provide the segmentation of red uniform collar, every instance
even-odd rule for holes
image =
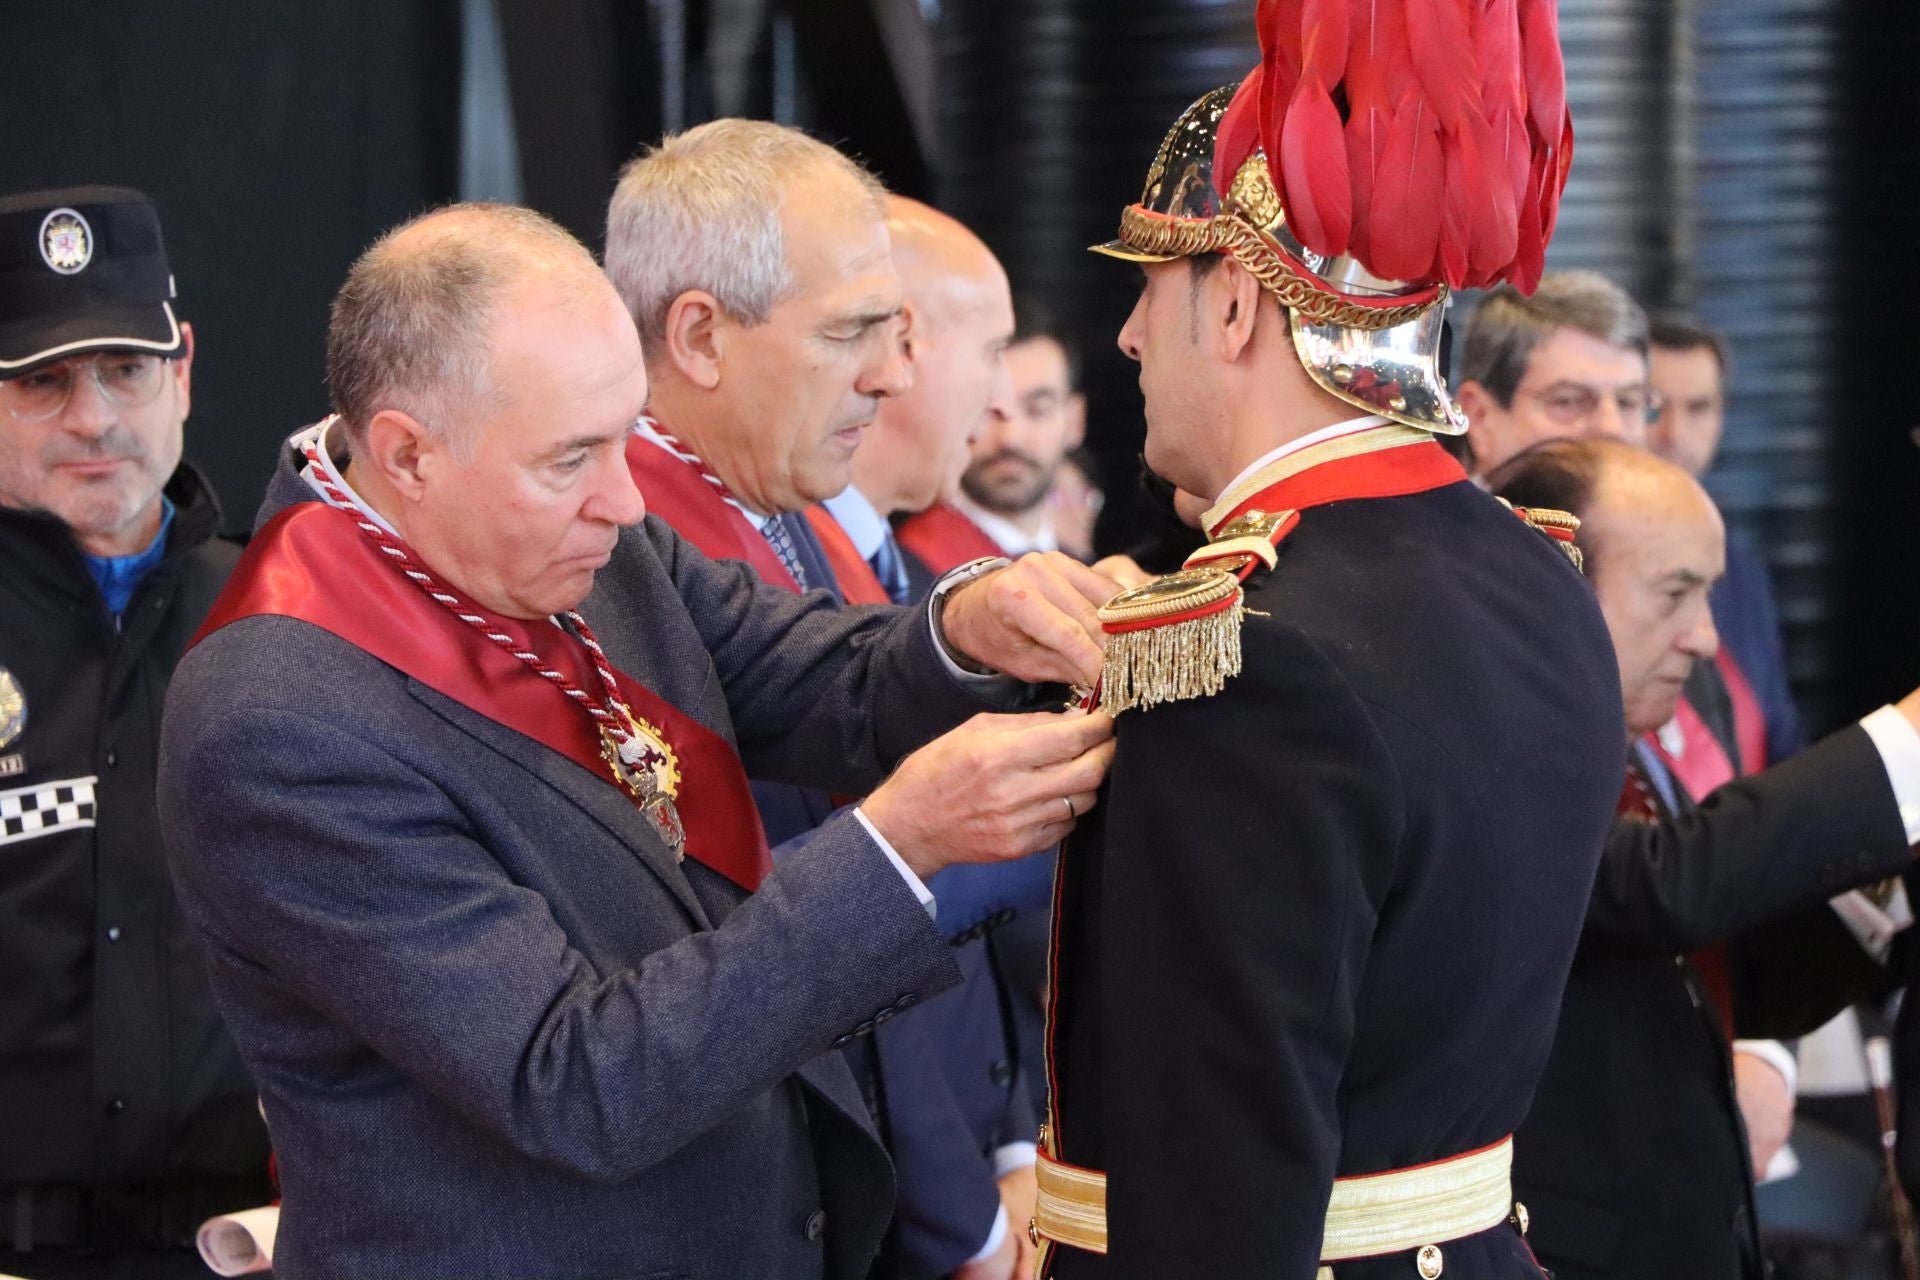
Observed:
[[[1202,517],[1210,536],[1215,536],[1234,519],[1251,511],[1297,511],[1342,500],[1399,496],[1426,491],[1467,480],[1465,470],[1426,432],[1396,424],[1386,424],[1343,435],[1278,458],[1233,484]]]

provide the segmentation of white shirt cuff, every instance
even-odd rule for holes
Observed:
[[[1796,1094],[1798,1081],[1797,1063],[1792,1053],[1781,1042],[1773,1040],[1736,1040],[1733,1045],[1734,1052],[1746,1054],[1759,1059],[1775,1069],[1782,1076],[1790,1095]]]
[[[1888,774],[1909,844],[1920,843],[1920,733],[1897,708],[1888,704],[1860,720],[1861,726],[1873,740]]]
[[[1004,1203],[997,1210],[991,1230],[984,1244],[968,1263],[977,1262],[992,1255],[1001,1247],[1005,1240],[1009,1229],[1009,1219]]]
[[[890,843],[859,808],[855,807],[852,812],[877,846],[901,876],[930,917],[936,916],[935,896],[904,861]]]
[[[1001,1145],[994,1152],[994,1172],[996,1180],[1016,1171],[1031,1167],[1037,1163],[1037,1144],[1033,1142],[1017,1141]]]
[[[1895,881],[1893,892],[1884,906],[1877,905],[1865,894],[1856,889],[1829,899],[1829,905],[1863,950],[1877,963],[1886,965],[1895,935],[1912,924],[1914,917],[1902,882]]]

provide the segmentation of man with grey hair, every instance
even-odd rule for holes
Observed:
[[[1522,450],[1551,438],[1606,437],[1641,445],[1657,408],[1648,385],[1648,322],[1638,305],[1616,284],[1589,270],[1548,273],[1530,298],[1505,285],[1491,290],[1468,322],[1461,355],[1457,397],[1471,424],[1466,438],[1476,473],[1485,475]]]
[[[884,400],[907,391],[913,378],[904,347],[902,285],[892,257],[884,192],[873,178],[833,149],[780,124],[719,120],[668,138],[624,170],[608,214],[607,268],[641,335],[654,396],[628,456],[653,511],[710,556],[746,560],[768,582],[792,590],[822,589],[860,600],[855,582],[835,574],[828,550],[802,512],[849,487],[855,454]],[[1014,1217],[1003,1200],[991,1151],[984,1151],[940,1064],[957,1061],[982,1075],[1014,1070],[1001,1047],[948,1033],[958,1020],[908,1017],[848,1049],[898,1170],[900,1206],[890,1274],[1003,1280],[1015,1265]],[[834,820],[836,796],[816,788],[761,785],[754,792],[775,850],[804,848]],[[1061,555],[1022,561],[1046,598],[1086,617],[1118,587]],[[942,930],[980,942],[960,887],[935,884]],[[951,586],[1005,563],[985,560],[958,569],[934,588],[930,606],[937,617]],[[991,1003],[986,966],[967,966],[978,977],[950,999]]]
[[[528,211],[468,205],[396,229],[357,262],[335,306],[328,361],[338,416],[296,437],[272,484],[263,524],[176,676],[161,742],[160,804],[183,908],[207,941],[212,982],[260,1088],[284,1187],[275,1269],[279,1275],[864,1277],[890,1216],[890,1172],[876,1131],[837,1049],[954,982],[953,950],[928,917],[922,881],[952,861],[1014,857],[1055,842],[1093,801],[1111,728],[1102,716],[973,714],[1032,695],[956,674],[960,663],[1030,681],[1085,677],[1093,642],[1021,566],[953,590],[936,630],[919,610],[849,610],[765,587],[742,565],[712,562],[646,513],[623,453],[649,384],[632,320],[586,250]],[[867,795],[775,867],[748,791],[747,772]]]

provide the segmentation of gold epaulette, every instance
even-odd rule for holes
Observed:
[[[1574,540],[1581,523],[1580,519],[1568,512],[1559,509],[1518,507],[1503,499],[1499,500],[1531,527],[1555,542],[1568,556],[1577,570],[1584,572],[1584,558],[1582,550]]]
[[[1242,581],[1257,568],[1272,568],[1277,562],[1277,545],[1298,524],[1298,513],[1249,511],[1217,530],[1215,539],[1188,557],[1181,570],[1119,593],[1097,612],[1107,638],[1098,705],[1109,714],[1218,693],[1242,665],[1240,631],[1245,612]]]

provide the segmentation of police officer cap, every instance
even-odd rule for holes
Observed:
[[[141,350],[172,357],[184,349],[183,335],[170,303],[175,291],[156,209],[144,193],[126,188],[88,186],[0,197],[0,379],[17,377],[45,363],[100,350]]]

